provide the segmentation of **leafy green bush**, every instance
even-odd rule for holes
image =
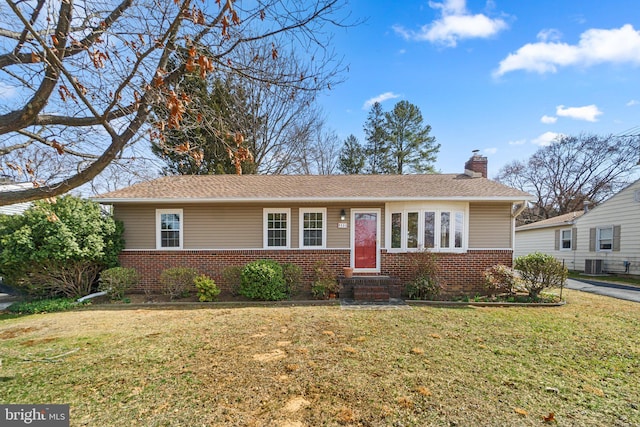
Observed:
[[[126,291],[127,291],[136,285],[139,281],[139,276],[137,272],[134,268],[115,267],[102,271],[100,275],[98,290],[107,292],[107,295],[113,300],[122,300]]]
[[[497,264],[486,269],[483,273],[485,288],[490,295],[503,294],[514,294],[518,287],[519,283],[516,272],[511,268],[501,264]]]
[[[194,285],[194,281],[198,274],[197,270],[193,268],[181,267],[176,267],[163,270],[160,276],[161,291],[164,295],[168,295],[172,301],[175,298],[188,296],[190,290]]]
[[[210,302],[216,300],[221,291],[216,285],[214,280],[207,276],[203,274],[194,278],[194,283],[196,288],[198,292],[198,297],[199,301],[204,302]]]
[[[235,296],[240,295],[239,290],[241,281],[241,277],[243,268],[242,266],[227,266],[222,271],[222,276],[225,282],[229,287],[231,294]]]
[[[314,263],[313,280],[311,288],[312,295],[316,298],[322,299],[328,297],[330,293],[336,293],[338,290],[338,284],[336,275],[328,266],[326,261],[321,260]]]
[[[73,196],[67,195],[51,201],[37,201],[21,215],[0,216],[0,274],[8,284],[33,296],[45,297],[56,296],[78,297],[91,293],[95,280],[102,269],[116,266],[118,261],[117,256],[124,246],[122,224],[103,212],[98,204]]]
[[[285,263],[281,265],[283,271],[283,275],[285,282],[285,286],[287,295],[290,296],[296,293],[299,287],[299,285],[302,279],[302,268],[297,265],[290,263]]]
[[[286,299],[288,295],[285,281],[283,275],[282,267],[276,261],[270,260],[258,260],[247,264],[243,269],[241,276],[241,284],[238,292],[242,295],[255,300],[264,300],[273,301]]]
[[[563,286],[568,276],[568,270],[557,260],[552,255],[537,252],[516,258],[514,262],[514,267],[520,274],[523,286],[529,293],[530,298],[534,299],[538,298],[540,292],[546,288],[557,287]]]
[[[46,299],[21,302],[17,302],[9,306],[6,310],[12,313],[21,314],[29,314],[48,313],[69,310],[74,308],[81,304],[70,298],[58,298],[54,299]]]
[[[437,298],[442,290],[441,281],[441,272],[437,260],[436,255],[428,250],[412,253],[410,254],[410,262],[413,268],[413,278],[406,286],[406,291],[408,298],[416,300],[433,300]]]

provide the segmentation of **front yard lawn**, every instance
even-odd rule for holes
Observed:
[[[71,405],[71,425],[108,426],[131,425],[152,426],[253,425],[258,426],[385,425],[541,425],[545,418],[557,420],[557,425],[640,425],[640,306],[636,303],[566,290],[567,306],[552,308],[450,308],[416,307],[405,310],[344,310],[339,307],[288,307],[179,310],[87,310],[0,319],[0,403],[67,403]]]

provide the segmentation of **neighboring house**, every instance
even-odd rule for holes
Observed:
[[[577,213],[573,220],[570,213],[561,217],[522,226],[516,228],[516,241],[515,256],[523,255],[537,250],[551,254],[564,263],[569,269],[595,274],[606,272],[640,274],[640,179],[585,214]]]
[[[340,175],[308,176],[256,175],[170,176],[94,197],[99,203],[113,205],[115,217],[124,222],[126,247],[119,258],[123,266],[135,267],[141,275],[144,286],[155,286],[162,269],[177,266],[188,266],[210,275],[224,288],[225,284],[221,272],[226,266],[240,266],[254,260],[267,258],[301,265],[306,285],[310,285],[314,263],[322,259],[338,275],[344,267],[352,266],[355,274],[395,276],[405,281],[410,279],[413,268],[409,254],[427,248],[436,253],[446,282],[445,292],[452,294],[474,293],[482,290],[482,271],[487,267],[500,263],[511,265],[513,253],[514,219],[531,195],[486,179],[487,158],[475,155],[465,164],[465,174],[399,175]]]
[[[514,257],[523,256],[535,252],[540,252],[550,254],[563,263],[569,270],[576,270],[576,265],[574,264],[577,246],[576,242],[577,236],[575,221],[583,215],[584,211],[579,211],[516,227],[516,231]]]
[[[15,183],[9,178],[0,175],[0,192],[21,190],[34,187],[32,183]],[[11,215],[20,214],[24,211],[31,206],[31,202],[26,202],[24,203],[18,203],[10,205],[0,207],[0,214],[4,214]]]

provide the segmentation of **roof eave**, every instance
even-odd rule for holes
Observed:
[[[285,202],[371,202],[382,203],[393,202],[438,201],[452,201],[475,202],[487,201],[498,202],[520,202],[533,200],[532,196],[527,197],[523,196],[518,197],[514,196],[489,196],[485,197],[471,196],[439,196],[435,197],[379,197],[375,198],[369,197],[304,197],[260,198],[146,198],[103,198],[95,197],[90,200],[104,204],[133,203],[151,204],[194,203],[262,203]]]

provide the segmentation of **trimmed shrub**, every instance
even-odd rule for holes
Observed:
[[[490,295],[503,294],[514,294],[516,291],[519,284],[518,278],[515,270],[507,266],[501,264],[497,264],[486,269],[483,273],[485,288]]]
[[[322,299],[328,297],[330,293],[337,293],[338,284],[336,276],[328,267],[326,261],[321,260],[314,263],[313,276],[313,280],[311,288],[312,295],[316,298]]]
[[[420,300],[435,300],[439,295],[442,289],[441,282],[441,272],[435,254],[427,250],[421,251],[410,254],[410,262],[413,268],[413,278],[406,286],[406,292],[409,299]]]
[[[125,293],[139,282],[139,276],[137,272],[134,268],[115,267],[102,271],[100,275],[98,290],[107,292],[107,295],[113,300],[119,300],[123,299]]]
[[[241,281],[241,277],[243,268],[242,266],[231,266],[225,267],[222,271],[222,276],[225,282],[229,287],[230,292],[234,296],[240,295],[239,290]]]
[[[247,264],[243,269],[241,276],[241,282],[239,290],[240,294],[250,299],[272,301],[282,300],[287,298],[287,290],[282,268],[280,264],[272,260],[258,260]]]
[[[169,296],[172,301],[174,298],[188,296],[190,290],[194,285],[194,281],[198,273],[196,269],[184,267],[177,267],[173,268],[169,268],[161,272],[160,279],[162,293]]]
[[[194,283],[196,288],[198,292],[198,297],[199,301],[204,302],[210,302],[216,300],[221,291],[216,285],[214,280],[206,275],[202,274],[194,279]]]
[[[70,195],[53,199],[37,201],[21,215],[0,215],[0,274],[9,285],[32,296],[43,297],[65,296],[73,298],[90,294],[101,269],[117,266],[117,256],[124,246],[122,224],[103,212],[98,204]]]
[[[530,298],[534,299],[538,298],[540,292],[546,288],[557,287],[563,286],[568,276],[568,270],[557,260],[552,255],[536,252],[528,255],[519,257],[515,259],[514,264],[515,269],[520,273],[523,287],[528,291]]]
[[[297,265],[290,263],[282,263],[281,266],[283,271],[283,275],[285,282],[285,286],[287,295],[290,296],[294,294],[298,291],[299,285],[302,279],[302,268]]]

